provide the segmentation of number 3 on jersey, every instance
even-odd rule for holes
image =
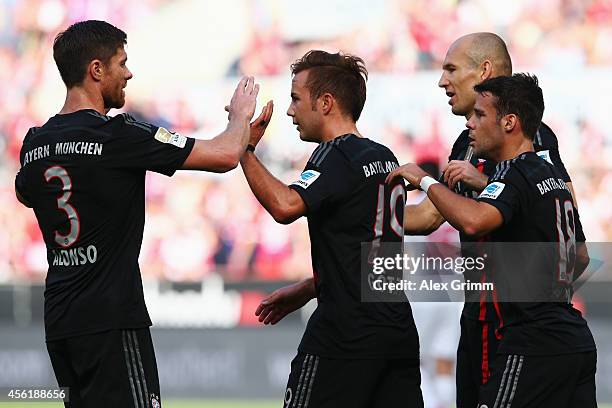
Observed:
[[[54,178],[58,178],[61,181],[63,194],[57,198],[57,205],[58,209],[63,210],[66,214],[70,223],[70,229],[67,235],[63,235],[56,230],[54,231],[55,235],[54,239],[56,243],[65,248],[69,247],[77,241],[80,230],[80,223],[77,211],[72,205],[68,203],[71,196],[72,182],[70,177],[65,169],[59,166],[54,166],[47,169],[44,174],[46,182],[51,182]]]

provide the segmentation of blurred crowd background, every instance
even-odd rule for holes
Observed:
[[[208,138],[223,130],[226,119],[224,108],[240,75],[255,75],[262,85],[260,104],[271,98],[275,100],[275,115],[258,153],[277,177],[288,184],[297,177],[315,146],[301,142],[286,113],[290,85],[289,64],[312,48],[352,53],[363,57],[370,72],[367,106],[358,125],[365,135],[388,145],[401,161],[445,163],[454,139],[464,127],[465,119],[452,116],[443,91],[436,86],[442,61],[449,44],[460,35],[477,31],[493,31],[506,40],[516,71],[530,71],[541,77],[547,108],[544,119],[558,134],[561,154],[574,181],[587,238],[591,241],[612,240],[612,164],[612,133],[606,123],[610,113],[612,58],[612,0],[554,0],[502,2],[479,0],[350,1],[314,0],[304,3],[275,0],[243,0],[227,2],[186,0],[105,1],[93,0],[0,0],[0,231],[0,282],[43,282],[47,269],[45,248],[33,212],[21,206],[14,197],[13,186],[22,139],[29,127],[42,124],[62,107],[64,90],[52,57],[52,43],[57,32],[82,19],[105,19],[128,33],[128,64],[134,75],[126,90],[128,105],[123,109],[142,119],[189,136]],[[171,179],[153,173],[147,176],[147,214],[141,261],[144,280],[198,281],[216,272],[227,281],[296,279],[310,274],[310,247],[305,219],[290,226],[276,225],[254,199],[239,168],[229,174],[219,176],[180,171]]]

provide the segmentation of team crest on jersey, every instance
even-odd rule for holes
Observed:
[[[161,126],[157,131],[155,135],[155,139],[163,143],[171,144],[180,148],[182,148],[185,146],[187,139],[186,137],[179,134],[170,132]]]
[[[553,164],[553,163],[550,157],[550,153],[549,150],[542,150],[544,151],[539,151],[535,153],[541,158],[547,161],[548,163]]]
[[[495,199],[499,196],[505,187],[504,183],[497,182],[493,182],[486,187],[485,188],[478,197],[478,198],[482,198]]]
[[[154,408],[160,408],[161,406],[159,399],[159,397],[154,394],[151,394],[150,398],[151,402],[151,407]]]
[[[313,170],[307,170],[303,172],[302,172],[299,179],[296,181],[292,183],[292,185],[296,185],[301,187],[305,189],[309,187],[321,174],[320,172]]]

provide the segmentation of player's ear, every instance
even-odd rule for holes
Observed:
[[[514,114],[506,114],[502,119],[502,128],[503,126],[505,132],[509,133],[513,131],[517,125],[518,121],[518,117]]]
[[[485,60],[481,65],[481,81],[484,81],[488,79],[492,76],[493,72],[493,66],[490,60]]]
[[[88,68],[88,74],[96,81],[100,81],[102,78],[104,71],[104,67],[103,62],[97,59],[94,59],[89,63]]]
[[[334,97],[329,93],[324,93],[319,99],[321,109],[323,114],[325,115],[329,114],[335,102]]]

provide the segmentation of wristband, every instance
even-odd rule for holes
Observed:
[[[424,176],[421,181],[420,184],[420,188],[426,193],[427,193],[429,188],[433,185],[435,184],[439,184],[439,182],[432,177],[430,176]]]
[[[251,144],[248,144],[246,148],[246,151],[254,152],[255,150],[255,146]]]

